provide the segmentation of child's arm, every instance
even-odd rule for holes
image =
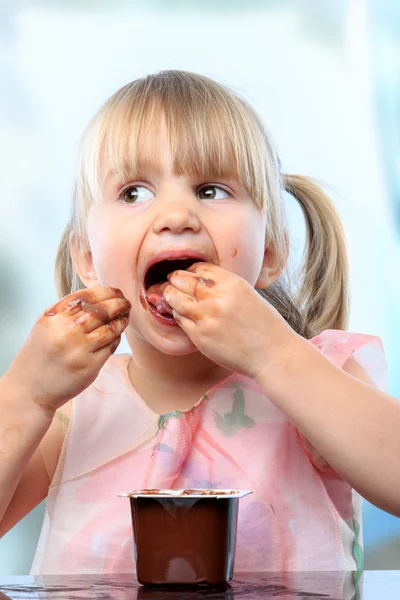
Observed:
[[[52,413],[43,409],[31,399],[27,397],[24,390],[20,389],[5,376],[0,381],[0,537],[4,534],[47,496],[48,487],[50,483],[41,454],[38,448],[39,444],[51,425],[53,417]]]
[[[163,295],[173,312],[174,318],[201,352],[210,359],[228,369],[239,372],[255,380],[274,404],[281,409],[338,474],[370,501],[385,510],[400,517],[400,402],[353,376],[365,378],[350,361],[345,367],[350,374],[336,366],[309,342],[297,335],[278,312],[256,292],[250,284],[237,275],[209,263],[196,263],[184,271],[176,271],[168,276],[168,283],[162,286]],[[206,280],[213,285],[203,285]]]
[[[273,403],[282,410],[336,472],[364,497],[387,512],[400,517],[400,402],[364,382],[370,382],[363,369],[354,360],[349,359],[342,370],[322,355],[320,351],[300,337],[295,337],[290,345],[280,353],[272,354],[266,367],[256,379]]]
[[[16,451],[11,451],[10,443],[5,445],[7,453],[0,455],[0,480],[4,481],[7,476],[7,469],[9,477],[15,478],[9,489],[7,483],[0,489],[0,507],[8,504],[6,496],[11,497],[3,516],[1,516],[3,510],[0,508],[0,537],[6,533],[43,500],[47,496],[60,456],[67,429],[67,425],[72,411],[71,402],[58,410],[50,421],[51,425],[47,428],[47,414],[44,415],[44,427],[46,431],[42,439],[40,426],[38,432],[39,445],[33,444],[33,450],[29,448],[29,444],[21,447],[21,434],[16,442]],[[14,397],[12,405],[7,409],[5,403],[0,404],[1,423],[0,428],[0,448],[4,439],[4,431],[7,427],[6,422],[12,419],[16,422],[21,421],[21,432],[28,433],[25,418],[28,417],[28,427],[32,427],[33,436],[35,439],[34,426],[35,419],[30,415],[26,405],[22,405],[18,400],[15,387],[7,382],[7,378],[1,378],[0,383],[0,397],[7,393],[7,397]],[[24,450],[27,451],[27,457],[21,456]],[[20,400],[27,400],[23,395]],[[11,416],[15,411],[15,419]],[[23,467],[27,460],[27,467]],[[19,468],[22,461],[22,470]]]
[[[40,316],[6,374],[0,381],[0,530],[3,534],[47,495],[50,479],[38,447],[45,435],[47,440],[52,437],[55,421],[53,417],[58,409],[89,386],[96,378],[101,368],[119,344],[120,338],[129,321],[130,304],[118,289],[97,287],[78,291],[64,298]],[[58,458],[56,446],[51,462],[53,466]],[[52,455],[52,442],[45,447],[50,447]],[[31,486],[31,494],[27,493]]]

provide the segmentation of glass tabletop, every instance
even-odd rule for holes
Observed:
[[[362,572],[302,572],[237,574],[226,588],[150,588],[139,585],[131,574],[101,575],[83,575],[0,577],[0,600],[35,599],[89,599],[104,600],[108,599],[151,600],[200,600],[204,597],[214,600],[231,600],[242,598],[253,600],[261,598],[278,598],[282,600],[330,600],[375,600],[400,598],[400,571],[366,571]]]

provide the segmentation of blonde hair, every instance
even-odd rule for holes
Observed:
[[[71,232],[82,250],[88,248],[86,221],[91,203],[100,200],[105,179],[112,172],[126,180],[134,180],[138,169],[138,142],[142,131],[157,127],[162,116],[165,121],[174,161],[174,170],[177,175],[188,173],[210,178],[234,175],[246,189],[257,205],[265,213],[267,244],[276,251],[283,273],[272,286],[260,292],[282,315],[296,332],[305,337],[311,337],[326,329],[345,329],[348,316],[348,270],[343,230],[338,216],[329,198],[315,183],[303,176],[282,174],[278,155],[271,139],[253,108],[235,92],[204,76],[183,71],[171,70],[158,73],[133,81],[120,89],[107,101],[90,122],[84,134],[80,147],[71,217],[61,239],[56,260],[56,282],[59,295],[63,296],[84,286],[74,269],[70,251]],[[306,243],[299,283],[296,290],[287,268],[288,245],[283,190],[287,191],[300,203],[306,222]]]

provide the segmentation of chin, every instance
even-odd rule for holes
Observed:
[[[143,331],[143,327],[137,327],[137,324],[130,323],[129,327],[130,332],[127,331],[127,339],[132,350],[131,341],[135,347],[134,337],[132,339],[130,334],[134,332],[134,335],[139,337],[143,340],[162,353],[173,356],[183,356],[200,352],[185,332],[180,328],[163,328],[157,331],[153,330]]]
[[[187,335],[178,338],[178,337],[173,338],[173,336],[167,334],[165,337],[160,335],[152,337],[154,339],[148,339],[148,342],[159,351],[165,354],[173,356],[182,356],[192,354],[200,351],[198,349],[188,337]]]

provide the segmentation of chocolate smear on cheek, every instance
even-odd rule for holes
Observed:
[[[237,254],[238,250],[236,248],[232,254],[232,258],[235,258]]]

